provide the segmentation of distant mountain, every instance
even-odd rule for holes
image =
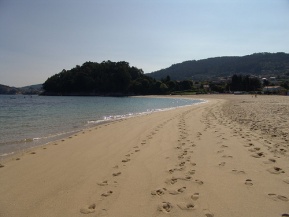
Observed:
[[[217,57],[199,60],[198,61],[194,60],[182,62],[183,63],[174,64],[168,68],[159,70],[151,73],[145,74],[156,79],[160,79],[165,78],[169,75],[172,80],[183,80],[187,79],[198,80],[211,80],[217,77],[224,77],[231,76],[234,74],[252,75],[269,76],[276,76],[289,75],[289,54],[278,52],[280,53],[257,53],[250,55],[240,57],[236,56],[230,57]]]
[[[42,86],[44,85],[40,84],[35,84],[37,85],[32,85],[19,88],[21,91],[27,94],[31,94],[35,93],[38,94],[42,92],[43,90]]]
[[[17,94],[27,94],[31,95],[35,94],[39,94],[43,91],[42,88],[42,84],[40,84],[28,86],[18,88],[0,84],[0,94],[14,95]]]
[[[19,89],[14,87],[10,87],[5,85],[0,84],[0,94],[10,94],[8,95],[12,94],[11,95],[17,94],[21,91]]]

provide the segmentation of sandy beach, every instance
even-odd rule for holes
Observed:
[[[84,216],[133,217],[168,216],[242,217],[246,216],[263,217],[289,217],[289,97],[285,96],[215,95],[191,96],[208,100],[206,103],[110,122],[78,133],[68,138],[39,147],[14,156],[0,163],[0,217],[64,217]]]

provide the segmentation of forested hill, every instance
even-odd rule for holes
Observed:
[[[0,94],[17,94],[19,91],[19,89],[14,87],[10,87],[5,85],[0,84]]]
[[[42,84],[34,85],[23,87],[15,88],[17,87],[12,87],[5,85],[0,84],[0,94],[11,95],[20,94],[29,95],[40,94],[42,91]]]
[[[65,70],[47,79],[43,85],[44,92],[43,95],[117,95],[121,96],[123,95],[146,94],[161,94],[166,92],[167,88],[163,83],[145,75],[141,69],[129,66],[129,63],[123,61],[119,62],[104,61],[100,63],[94,62],[86,62],[81,66],[78,65],[70,70]]]
[[[257,75],[270,75],[275,76],[289,73],[289,54],[283,53],[258,53],[250,55],[239,57],[218,57],[205,59],[196,61],[197,60],[186,61],[181,63],[175,64],[168,68],[157,71],[147,74],[147,75],[157,79],[164,78],[169,75],[172,80],[183,80],[187,79],[200,80],[204,80],[213,79],[214,77],[231,76],[235,74],[242,74],[246,75],[250,74]]]

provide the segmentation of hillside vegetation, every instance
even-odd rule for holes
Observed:
[[[173,80],[184,80],[188,79],[199,80],[212,80],[218,77],[222,77],[231,76],[235,74],[249,75],[284,76],[289,76],[289,54],[278,52],[280,53],[258,53],[241,57],[217,57],[200,60],[195,60],[187,61],[173,65],[168,68],[146,74],[156,79],[160,79],[169,76]]]
[[[261,91],[262,87],[270,84],[270,80],[261,80],[260,77],[269,77],[271,76],[279,78],[272,85],[279,85],[288,91],[289,83],[289,54],[283,53],[259,53],[241,57],[218,57],[195,61],[194,60],[172,65],[171,67],[148,74],[144,74],[142,69],[137,68],[124,61],[118,62],[104,61],[100,63],[94,62],[86,62],[69,70],[63,70],[47,79],[43,85],[43,90],[40,85],[36,85],[20,88],[16,88],[0,85],[0,94],[41,94],[45,95],[90,96],[115,96],[138,95],[161,94],[186,94],[212,92],[249,91]]]
[[[43,85],[43,89],[45,90],[44,95],[121,95],[148,94],[161,94],[166,92],[166,90],[161,83],[152,78],[145,75],[141,69],[129,66],[129,63],[123,61],[119,62],[103,61],[102,63],[92,62],[86,62],[81,66],[78,65],[70,70],[65,70],[47,79]]]
[[[175,91],[192,90],[192,81],[182,81],[180,82],[172,81],[168,75],[165,79],[157,80],[144,74],[142,70],[135,67],[131,67],[126,61],[118,62],[104,61],[100,63],[94,62],[86,62],[81,66],[78,65],[70,70],[63,70],[59,73],[54,75],[46,80],[43,86],[44,91],[43,95],[48,95],[85,96],[117,96],[138,95],[161,94],[169,94]]]

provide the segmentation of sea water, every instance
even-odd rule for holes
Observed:
[[[11,96],[7,95],[0,95],[0,158],[21,150],[38,145],[41,145],[53,140],[61,138],[97,124],[118,119],[126,118],[138,115],[175,108],[183,106],[204,102],[201,100],[170,98],[125,97],[67,97],[37,96],[15,95]]]

